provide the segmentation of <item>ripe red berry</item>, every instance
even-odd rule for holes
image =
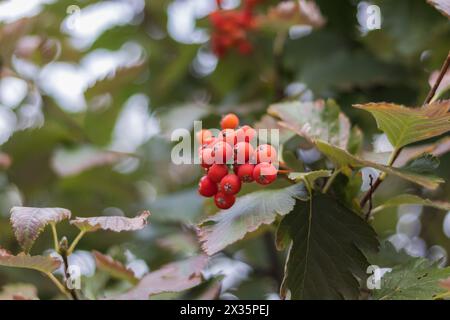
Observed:
[[[236,134],[235,132],[236,138],[236,142],[248,142],[248,143],[252,141],[256,135],[256,131],[252,128],[251,127],[246,125],[236,130]]]
[[[234,145],[236,141],[236,135],[234,130],[232,129],[225,129],[220,132],[220,137],[222,140],[222,141],[226,142],[232,146],[234,146]]]
[[[210,130],[203,129],[199,131],[198,131],[196,135],[197,140],[201,145],[210,143],[214,137],[213,136]]]
[[[256,165],[253,171],[253,177],[255,181],[259,184],[266,185],[271,183],[276,179],[277,175],[277,169],[271,164],[267,162],[263,162],[257,165]]]
[[[220,191],[226,194],[236,194],[240,191],[241,187],[241,182],[238,176],[234,174],[227,174],[226,176],[222,178],[219,185]]]
[[[222,129],[234,129],[238,127],[239,123],[239,119],[235,114],[231,113],[229,113],[223,117],[220,123]]]
[[[229,162],[233,157],[233,148],[227,143],[222,141],[218,141],[220,142],[215,143],[213,149],[213,154],[215,163],[220,164],[225,164]]]
[[[200,150],[200,163],[203,168],[207,168],[211,167],[214,163],[214,158],[213,149],[208,147]]]
[[[227,209],[231,207],[235,202],[235,196],[231,194],[226,194],[222,192],[218,192],[214,197],[214,201],[217,207],[221,209]]]
[[[205,197],[211,197],[218,193],[218,187],[216,183],[215,183],[210,179],[206,176],[203,176],[200,180],[199,182],[198,189],[199,194]]]
[[[254,151],[253,147],[248,143],[246,142],[239,142],[235,145],[234,150],[234,158],[236,163],[238,164],[242,164],[247,163],[252,155],[253,155]]]
[[[247,163],[247,164],[240,165],[237,171],[237,175],[240,179],[241,181],[246,182],[250,182],[254,181],[253,175],[254,167],[256,167],[252,164]]]
[[[224,177],[228,174],[228,167],[224,164],[214,164],[209,168],[207,176],[214,182],[217,183],[219,183],[222,179]]]
[[[233,166],[233,172],[237,175],[239,167],[240,167],[240,165],[235,163]]]
[[[263,144],[259,146],[258,147],[255,153],[257,163],[267,162],[272,163],[272,162],[276,162],[278,158],[276,149],[272,146],[268,144]]]

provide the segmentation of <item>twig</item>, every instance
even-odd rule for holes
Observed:
[[[370,173],[369,175],[369,179],[370,179],[369,183],[370,187],[369,192],[369,207],[365,217],[366,222],[367,220],[368,222],[372,211],[373,205],[372,201],[372,197],[374,189],[373,181],[373,177]],[[380,181],[382,181],[381,179]]]
[[[429,92],[425,100],[424,104],[428,104],[432,100],[435,95],[438,88],[441,82],[450,66],[450,51],[441,69],[437,79],[433,86]]]
[[[435,83],[428,94],[424,104],[428,104],[433,98],[443,78],[450,66],[450,51],[440,71],[440,73]],[[360,202],[360,207],[363,208],[372,195],[378,188],[386,176],[386,173],[382,173],[375,182],[372,189],[367,192],[364,196]],[[403,148],[398,148],[392,153],[389,161],[387,165],[392,166],[400,154]]]
[[[65,279],[66,283],[65,287],[69,293],[73,300],[79,300],[76,290],[68,287],[67,283],[70,278],[70,274],[68,270],[69,268],[68,255],[69,257],[68,251],[67,238],[63,237],[59,246],[60,249],[59,252],[62,258],[63,262]]]
[[[69,297],[71,297],[70,293],[67,290],[61,283],[53,274],[49,272],[50,273],[45,273],[45,274],[56,286],[63,294]]]

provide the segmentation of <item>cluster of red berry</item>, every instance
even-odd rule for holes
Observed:
[[[200,179],[198,191],[202,196],[209,197],[214,197],[215,205],[222,209],[228,209],[235,203],[235,195],[240,191],[242,182],[247,183],[254,181],[259,184],[264,185],[272,183],[277,177],[278,169],[273,165],[277,163],[278,158],[276,149],[271,144],[262,144],[254,148],[252,142],[256,135],[256,131],[251,127],[246,125],[239,128],[239,118],[234,114],[227,114],[222,119],[220,124],[222,129],[215,137],[210,130],[203,129],[197,133],[197,139],[200,144],[199,152],[200,164],[206,171],[206,175]],[[231,168],[233,173],[229,172]]]
[[[254,7],[262,0],[244,0],[242,8],[235,10],[216,10],[210,14],[209,19],[214,29],[211,38],[212,49],[215,54],[220,57],[224,56],[231,48],[236,48],[239,53],[243,55],[249,54],[253,49],[252,45],[248,38],[248,32],[256,27],[256,20],[254,14],[253,15]],[[218,6],[221,9],[221,1],[217,0]]]

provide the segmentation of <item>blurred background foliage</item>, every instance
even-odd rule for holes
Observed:
[[[216,127],[222,114],[231,111],[239,115],[243,123],[253,124],[261,119],[269,104],[284,98],[308,100],[319,98],[334,98],[350,118],[363,129],[368,150],[379,133],[370,115],[352,108],[351,104],[386,101],[413,106],[421,105],[429,89],[429,76],[439,68],[449,51],[450,27],[449,20],[423,0],[383,0],[371,2],[381,7],[382,29],[370,31],[364,28],[366,2],[354,0],[316,1],[326,21],[323,27],[311,32],[289,32],[281,53],[274,52],[275,31],[268,29],[255,32],[251,39],[256,49],[246,57],[231,52],[219,60],[211,51],[209,41],[210,28],[207,15],[217,7],[214,0],[127,0],[105,1],[73,0],[0,0],[0,51],[2,67],[0,90],[0,245],[16,253],[20,250],[9,225],[9,209],[15,205],[69,208],[75,216],[112,215],[134,216],[140,209],[149,209],[152,213],[149,226],[140,232],[119,234],[104,233],[86,236],[81,242],[78,257],[86,265],[84,287],[92,298],[105,286],[112,292],[124,287],[96,269],[88,252],[93,249],[109,254],[133,267],[138,274],[200,251],[192,225],[211,211],[195,190],[201,171],[196,165],[173,165],[170,160],[172,130],[178,128],[192,129],[193,120],[203,119],[203,127]],[[271,227],[250,236],[227,249],[216,261],[225,274],[224,295],[255,299],[275,298],[281,276],[283,259],[274,249]],[[374,225],[379,235],[419,256],[446,255],[450,248],[450,219],[444,224],[445,213],[409,206],[408,212],[421,212],[420,218],[399,225],[396,209],[385,210],[375,217]],[[21,282],[36,284],[41,297],[53,297],[57,291],[38,273],[0,268],[0,285]],[[39,253],[50,248],[50,234],[46,233],[35,245],[32,252]],[[450,154],[441,158],[440,176],[448,180],[450,173]],[[447,182],[439,191],[425,196],[435,199],[449,200],[450,188]],[[394,179],[380,190],[377,201],[382,201],[400,182]],[[75,230],[63,223],[60,232],[73,239]],[[257,9],[262,13],[279,2],[266,0]],[[239,6],[239,0],[231,0],[224,3],[229,8]]]

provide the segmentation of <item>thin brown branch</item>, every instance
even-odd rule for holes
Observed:
[[[428,94],[424,104],[428,104],[433,98],[443,78],[450,66],[450,51],[440,71],[440,73],[436,81],[430,90]],[[365,194],[360,202],[360,207],[363,208],[372,196],[384,179],[386,175],[380,175],[373,185],[373,187]],[[393,165],[400,154],[403,148],[398,148],[392,156],[388,164],[389,166]]]
[[[434,84],[428,94],[425,100],[424,104],[428,104],[432,100],[435,95],[438,88],[441,82],[450,66],[450,51],[444,63],[436,80]]]

